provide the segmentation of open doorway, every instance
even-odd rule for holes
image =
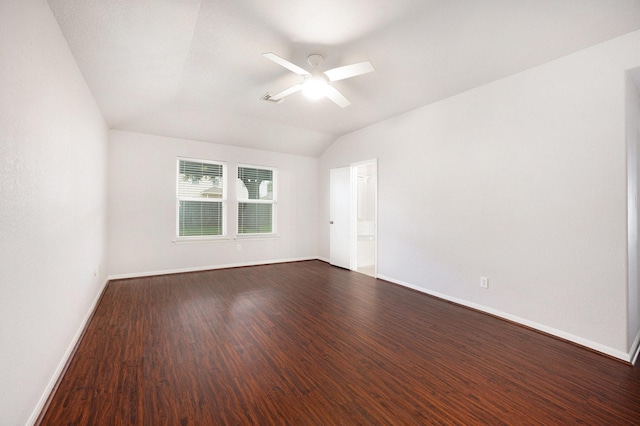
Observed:
[[[352,227],[355,231],[352,242],[352,249],[354,253],[355,267],[356,271],[373,277],[377,277],[377,159],[351,164],[352,177],[351,181],[352,185]]]
[[[372,276],[377,278],[377,160],[369,160],[361,162],[354,163],[347,167],[330,169],[330,264]]]

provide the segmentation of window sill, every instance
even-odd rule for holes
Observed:
[[[211,243],[228,241],[231,239],[226,236],[222,237],[176,237],[171,243],[178,244],[183,244],[204,243]]]
[[[255,240],[274,239],[278,239],[280,235],[276,234],[239,234],[234,237],[235,240]]]

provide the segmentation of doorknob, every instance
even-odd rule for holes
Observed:
[[[334,221],[330,221],[329,224],[334,224]]]

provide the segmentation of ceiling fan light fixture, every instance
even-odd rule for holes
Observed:
[[[313,100],[321,99],[326,96],[327,91],[328,81],[321,78],[313,77],[308,77],[303,80],[302,86],[302,92],[306,98]]]

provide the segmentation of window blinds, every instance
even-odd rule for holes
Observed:
[[[226,198],[225,183],[226,166],[221,163],[178,159],[177,186],[178,212],[178,226],[177,232],[178,236],[220,236],[225,234],[225,221],[224,214]]]
[[[236,184],[236,192],[238,203],[238,234],[270,234],[275,233],[275,169],[243,166],[239,166]]]

